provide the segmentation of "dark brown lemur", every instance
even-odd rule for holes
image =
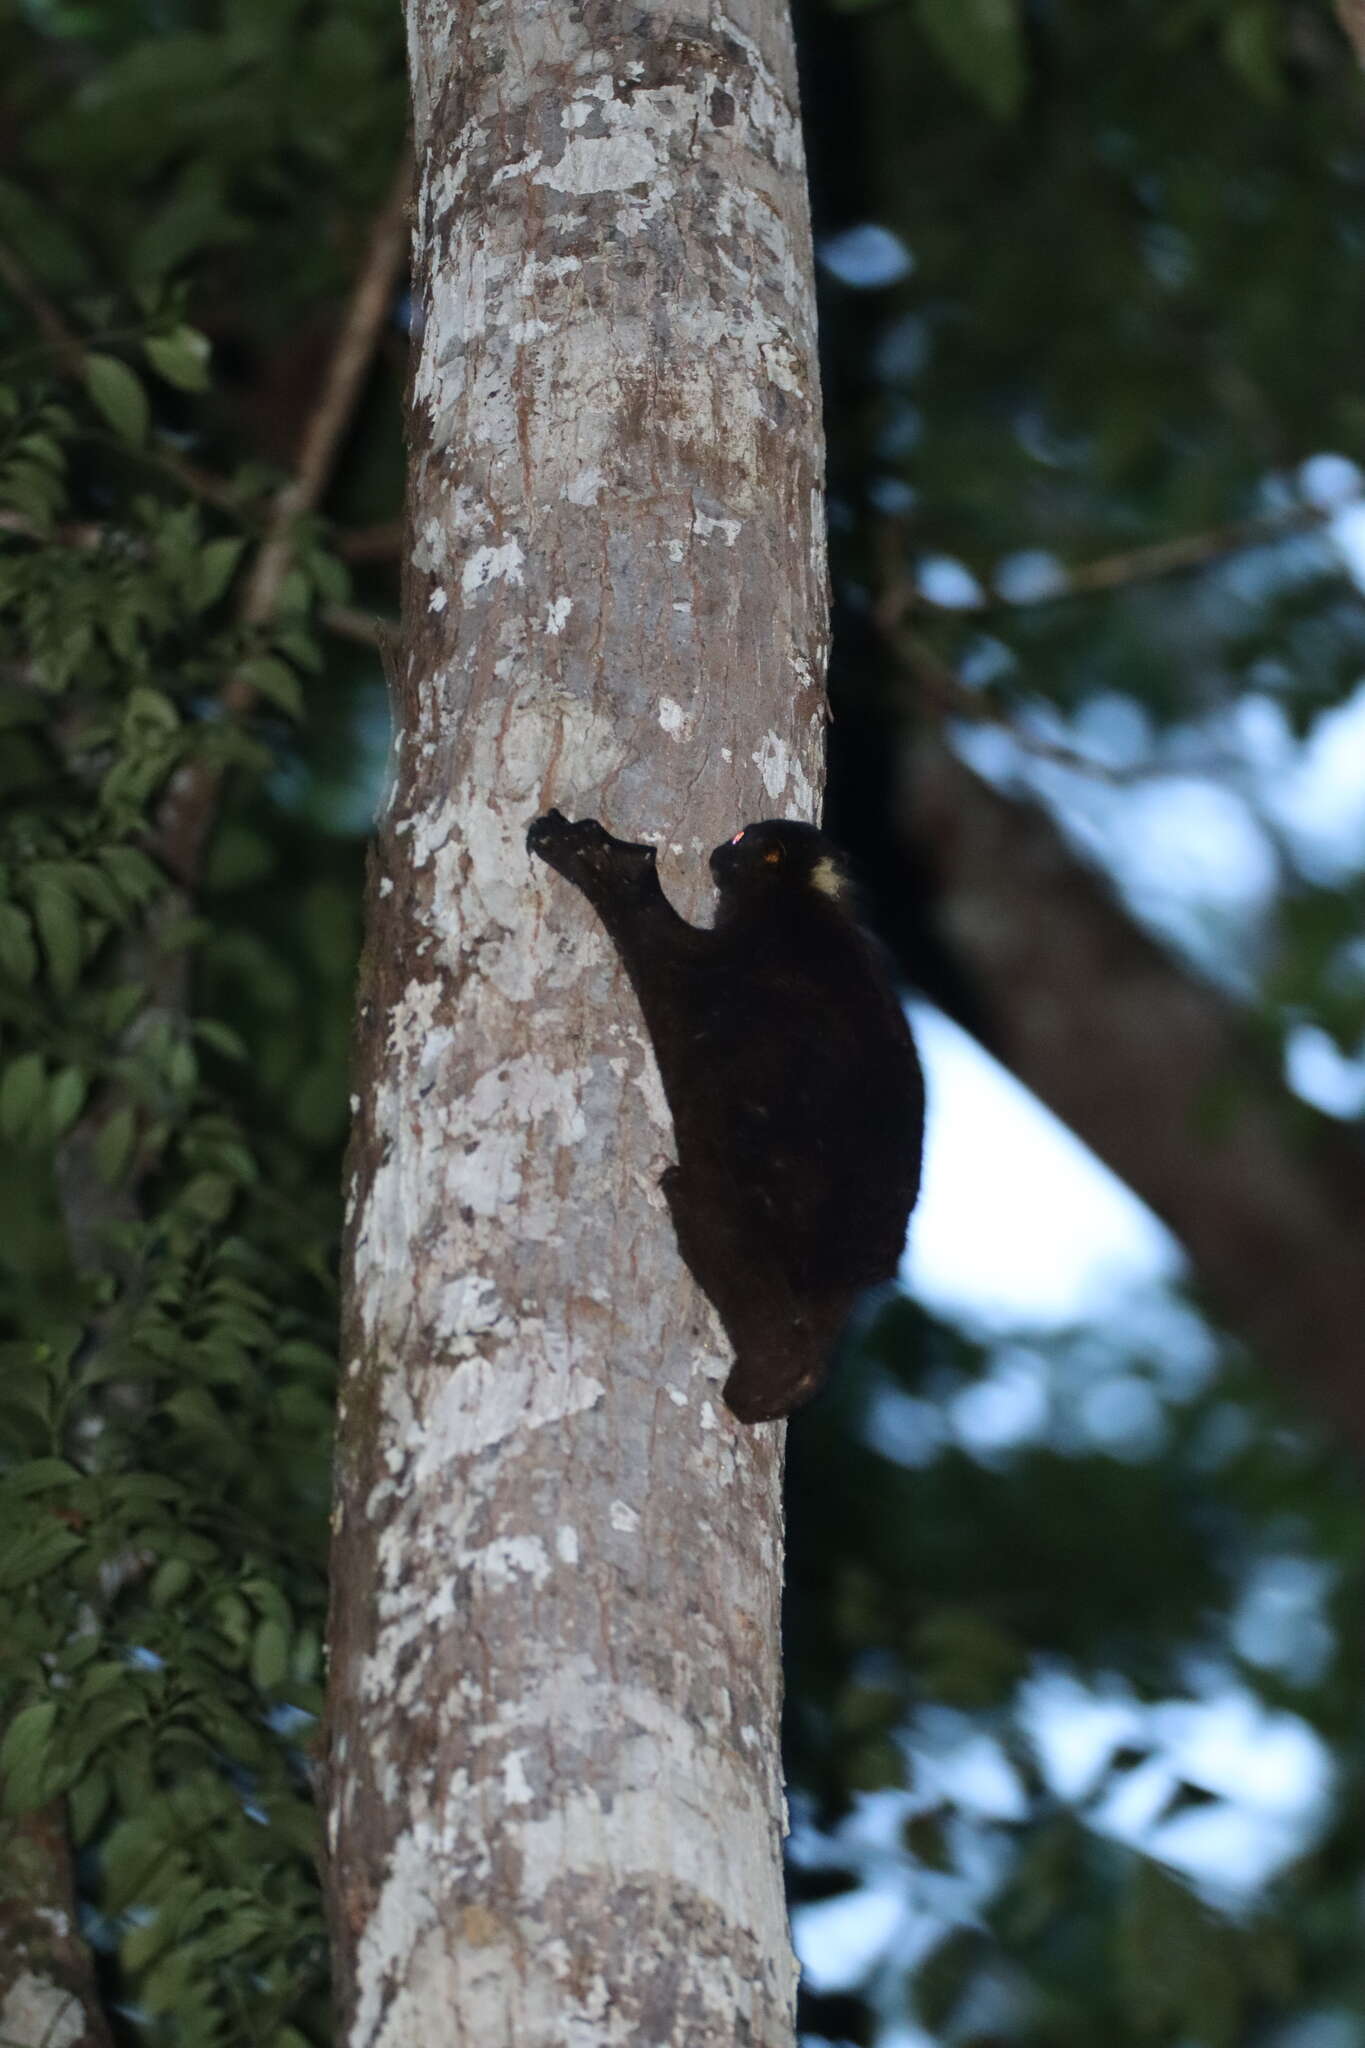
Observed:
[[[745,826],[709,857],[719,901],[713,929],[690,926],[671,906],[658,883],[654,847],[615,840],[597,821],[570,822],[554,809],[529,826],[527,847],[583,892],[611,937],[640,1002],[674,1121],[678,1161],[662,1179],[683,1259],[716,1308],[736,1354],[723,1394],[732,1412],[746,1424],[781,1418],[809,1399],[823,1383],[840,1330],[859,1291],[894,1276],[919,1187],[924,1115],[923,1081],[908,1026],[875,947],[855,918],[846,865],[832,844],[812,826],[779,820]]]

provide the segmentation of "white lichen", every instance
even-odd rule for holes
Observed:
[[[32,1971],[21,1970],[8,1987],[0,2007],[0,2039],[7,2043],[42,2044],[42,2048],[70,2048],[85,2037],[86,2030],[80,2002],[71,1992]]]
[[[726,548],[733,547],[742,529],[742,522],[737,519],[710,516],[698,511],[693,514],[692,530],[703,542],[720,533]]]
[[[483,546],[464,564],[461,576],[462,592],[467,599],[494,581],[503,580],[519,587],[523,581],[522,571],[525,558],[520,542],[514,538],[497,547]]]

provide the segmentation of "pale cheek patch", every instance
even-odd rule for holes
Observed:
[[[844,896],[845,882],[835,862],[828,855],[815,862],[810,875],[811,886],[819,892],[837,900]]]

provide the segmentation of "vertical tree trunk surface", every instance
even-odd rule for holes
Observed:
[[[728,1360],[715,1318],[680,1264],[657,1185],[672,1133],[635,1004],[585,903],[524,852],[526,824],[550,804],[661,845],[664,880],[689,915],[706,909],[705,852],[747,818],[816,815],[822,746],[826,608],[811,258],[789,29],[779,0],[639,5],[408,0],[419,172],[406,645],[396,691],[394,783],[373,859],[359,1042],[334,1569],[329,1837],[345,2042],[547,2048],[791,2042],[794,1976],[780,1887],[779,1648],[781,1431],[737,1426],[718,1399]]]

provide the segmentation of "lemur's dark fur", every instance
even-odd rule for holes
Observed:
[[[641,1004],[674,1120],[678,1160],[662,1181],[683,1258],[718,1311],[736,1354],[723,1394],[734,1415],[749,1423],[782,1417],[817,1392],[856,1292],[894,1276],[919,1185],[924,1111],[923,1082],[908,1027],[874,945],[857,924],[841,856],[814,827],[780,820],[748,825],[710,855],[719,901],[714,928],[691,927],[668,903],[657,878],[654,847],[617,841],[592,819],[571,823],[553,810],[530,826],[527,847],[584,893],[613,940]]]

